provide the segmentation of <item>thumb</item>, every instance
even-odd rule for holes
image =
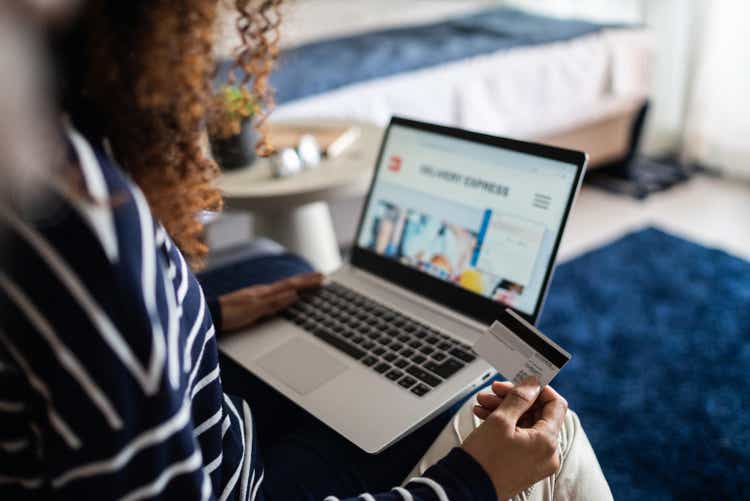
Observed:
[[[529,377],[509,390],[500,404],[492,414],[500,414],[510,420],[515,424],[525,412],[529,410],[539,395],[540,390],[540,386],[536,377]]]

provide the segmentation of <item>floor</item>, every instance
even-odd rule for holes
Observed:
[[[707,246],[720,248],[734,255],[750,260],[750,182],[706,176],[696,176],[686,183],[661,193],[652,195],[643,201],[611,194],[596,188],[584,186],[574,207],[559,253],[560,261],[567,260],[612,240],[628,232],[647,226],[655,226],[678,236],[701,243]]]

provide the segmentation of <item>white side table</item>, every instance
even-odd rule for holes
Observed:
[[[383,128],[370,124],[327,120],[323,122],[309,122],[313,125],[353,125],[360,128],[360,135],[356,142],[339,156],[322,162],[319,166],[290,177],[277,179],[272,177],[270,161],[261,158],[251,166],[226,172],[216,182],[223,194],[227,208],[251,211],[253,215],[255,235],[268,237],[280,243],[290,250],[308,259],[315,268],[325,273],[331,272],[341,265],[341,258],[328,204],[331,199],[361,196],[368,190],[383,132]]]

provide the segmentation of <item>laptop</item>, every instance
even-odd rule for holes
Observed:
[[[280,315],[247,330],[220,339],[220,346],[224,353],[366,452],[378,453],[482,384],[496,371],[472,352],[470,346],[493,321],[504,317],[507,306],[533,324],[540,314],[554,266],[555,257],[570,210],[579,188],[588,156],[583,153],[393,117],[385,133],[348,262],[327,277],[323,288],[303,294],[299,302]]]

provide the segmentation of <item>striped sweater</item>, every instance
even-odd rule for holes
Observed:
[[[215,328],[206,298],[182,256],[161,225],[154,220],[142,192],[101,151],[93,149],[80,135],[70,132],[70,142],[87,188],[94,199],[114,202],[91,203],[51,189],[43,211],[27,212],[0,203],[0,236],[3,240],[0,275],[0,499],[120,499],[129,501],[152,498],[190,500],[263,499],[264,472],[255,437],[252,413],[247,403],[222,392]],[[361,494],[362,499],[395,500],[424,500],[471,499],[478,466],[461,451],[455,451],[421,477],[383,494]]]

